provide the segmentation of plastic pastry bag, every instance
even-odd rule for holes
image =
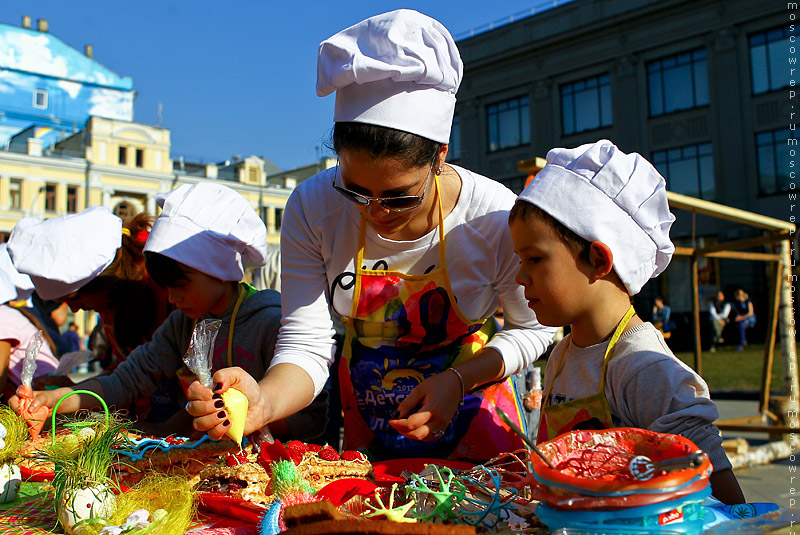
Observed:
[[[189,348],[183,359],[186,365],[203,385],[212,389],[211,357],[215,341],[221,324],[221,320],[206,319],[199,322],[194,328]],[[248,407],[249,403],[245,395],[237,389],[231,388],[221,394],[231,425],[227,435],[241,446]]]
[[[16,410],[17,414],[23,417],[28,425],[30,437],[35,440],[39,435],[44,424],[51,413],[51,409],[45,406],[41,406],[31,413],[30,406],[34,399],[32,383],[37,367],[37,360],[40,349],[45,340],[41,330],[38,330],[31,338],[28,343],[25,353],[21,375],[21,384],[17,389],[16,393],[19,398],[19,406]]]

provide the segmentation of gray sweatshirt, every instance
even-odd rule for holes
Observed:
[[[722,438],[714,422],[719,416],[716,406],[709,396],[708,386],[702,378],[675,356],[666,344],[660,332],[648,321],[623,333],[612,354],[607,371],[605,391],[614,425],[618,427],[638,427],[656,432],[683,435],[707,453],[716,471],[732,467],[722,446]],[[571,343],[571,337],[566,337],[552,352],[545,371],[545,392],[552,382],[555,368],[565,343],[569,343],[564,356],[564,365],[547,400],[542,400],[547,406],[576,399],[597,393],[602,372],[604,355],[608,341],[584,348]]]
[[[174,380],[183,364],[183,356],[188,349],[195,321],[178,310],[174,310],[155,333],[151,341],[134,349],[125,361],[118,366],[111,375],[96,377],[103,389],[106,402],[119,408],[128,408],[137,398],[150,397],[164,380]],[[257,381],[263,377],[272,359],[281,319],[280,294],[272,290],[262,290],[245,299],[240,306],[234,325],[234,346],[232,354],[233,366],[238,366],[249,372]],[[288,418],[291,438],[305,441],[320,436],[324,431],[327,420],[327,394],[324,390],[307,408]],[[212,361],[212,372],[229,366],[227,358],[232,307],[218,318],[208,315],[202,319],[213,318],[223,320],[214,347]],[[186,399],[175,399],[175,406],[182,410]]]

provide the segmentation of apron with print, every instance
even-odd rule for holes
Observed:
[[[537,437],[537,443],[545,442],[570,431],[582,429],[607,429],[613,427],[609,406],[605,393],[605,381],[607,369],[612,353],[621,335],[635,311],[631,306],[616,328],[605,352],[603,367],[598,393],[566,402],[544,407],[542,409]],[[564,356],[570,341],[566,340],[556,365],[556,370],[543,399],[548,400],[558,375],[562,368]]]
[[[342,319],[347,331],[339,371],[345,432],[345,448],[350,449],[367,449],[376,458],[424,457],[487,460],[501,453],[522,448],[522,441],[499,418],[494,409],[499,406],[520,426],[524,425],[518,395],[509,379],[467,395],[440,439],[432,442],[424,442],[404,437],[388,424],[403,399],[426,378],[472,358],[496,332],[494,320],[473,322],[463,315],[452,292],[446,265],[444,227],[438,179],[435,175],[439,213],[440,268],[421,275],[410,275],[395,271],[362,269],[367,219],[361,218],[358,249],[355,266],[356,275],[351,316]]]

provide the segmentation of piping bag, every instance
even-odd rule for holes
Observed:
[[[198,322],[193,331],[189,347],[183,358],[184,363],[203,385],[211,390],[213,383],[211,371],[211,358],[215,341],[222,321],[215,319],[206,319]],[[249,403],[247,397],[240,391],[234,388],[229,388],[221,395],[231,423],[230,428],[226,434],[241,447]]]
[[[30,406],[34,399],[32,383],[37,367],[37,360],[40,349],[45,340],[41,330],[38,330],[30,339],[26,348],[20,380],[20,385],[15,392],[19,398],[19,407],[14,411],[25,419],[31,439],[34,440],[38,437],[45,422],[50,417],[52,410],[44,404],[31,413]]]

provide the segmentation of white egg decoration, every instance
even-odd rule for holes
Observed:
[[[4,439],[7,435],[7,430],[3,424],[1,422],[0,425],[0,439]]]
[[[71,535],[75,533],[74,527],[77,522],[92,518],[108,518],[113,514],[116,508],[116,497],[108,486],[101,485],[94,487],[84,488],[66,489],[57,504],[57,512],[59,521],[66,534]]]
[[[19,466],[12,464],[5,464],[0,467],[0,504],[9,503],[17,498],[21,484],[21,474]]]

